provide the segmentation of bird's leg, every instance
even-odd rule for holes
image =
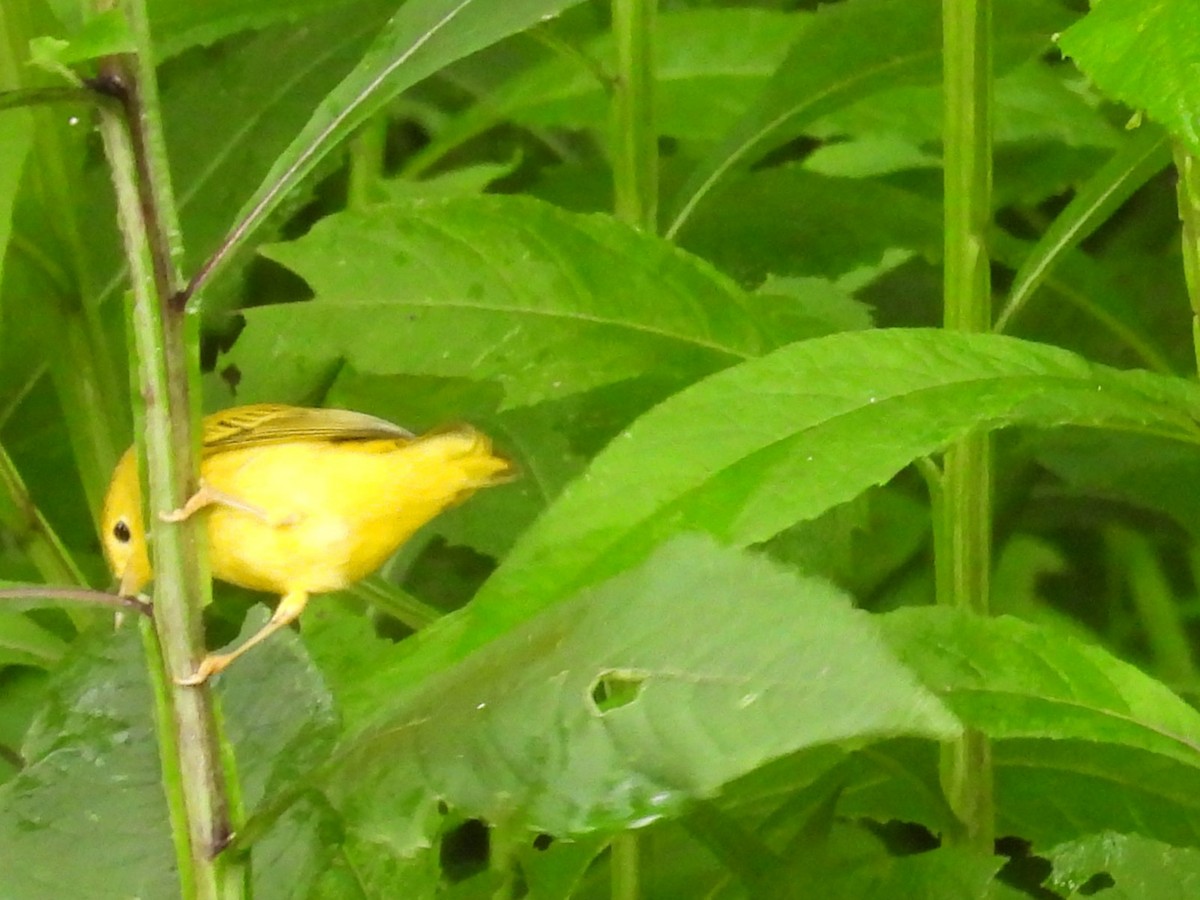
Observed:
[[[284,527],[295,524],[299,518],[294,514],[283,516],[274,516],[261,507],[249,503],[237,497],[216,489],[201,479],[199,488],[185,503],[181,508],[160,514],[160,520],[167,522],[178,522],[183,521],[206,507],[218,505],[238,510],[254,516],[274,527]]]
[[[176,680],[177,684],[188,686],[200,685],[211,676],[224,670],[235,660],[256,645],[267,639],[270,635],[294,621],[304,609],[308,599],[308,592],[301,590],[287,593],[282,597],[271,618],[266,625],[235,649],[223,654],[209,654],[201,663],[194,674],[186,678]]]

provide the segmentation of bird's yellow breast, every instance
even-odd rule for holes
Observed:
[[[298,442],[224,451],[205,460],[200,471],[209,487],[245,502],[267,515],[217,504],[208,514],[207,526],[211,566],[215,577],[250,588],[281,593],[301,589],[316,593],[343,588],[373,571],[421,526],[464,495],[488,483],[498,473],[497,459],[476,445],[476,435],[464,432],[450,432],[413,441]]]

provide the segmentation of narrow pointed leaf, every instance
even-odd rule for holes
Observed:
[[[559,13],[581,0],[507,0],[502,5],[479,0],[411,0],[400,6],[356,67],[326,97],[307,124],[282,154],[242,210],[226,244],[203,266],[197,278],[204,281],[220,263],[245,242],[297,184],[307,177],[328,153],[397,94],[450,64]]]
[[[1016,274],[1003,312],[997,321],[997,330],[1001,331],[1016,316],[1059,261],[1111,217],[1120,206],[1153,176],[1171,163],[1170,146],[1166,136],[1156,128],[1144,127],[1123,146],[1105,166],[1077,191],[1071,201],[1041,236]]]

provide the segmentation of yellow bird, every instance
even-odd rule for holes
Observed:
[[[229,409],[204,418],[200,489],[183,508],[162,517],[175,522],[205,509],[211,570],[215,577],[246,588],[280,594],[281,600],[268,624],[229,654],[208,654],[194,675],[180,683],[197,685],[226,667],[240,655],[298,617],[311,594],[343,589],[374,571],[422,525],[478,489],[511,480],[514,467],[493,452],[489,438],[466,425],[416,436],[383,419],[352,411],[259,404]],[[135,454],[131,447],[118,462],[102,508],[102,537],[106,557],[124,595],[133,595],[152,580]]]

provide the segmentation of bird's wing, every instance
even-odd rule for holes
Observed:
[[[415,436],[399,426],[380,418],[349,410],[296,407],[278,404],[255,404],[228,409],[205,417],[203,429],[203,452],[205,456],[233,449],[295,441],[324,441],[337,442],[379,440],[411,440]]]

